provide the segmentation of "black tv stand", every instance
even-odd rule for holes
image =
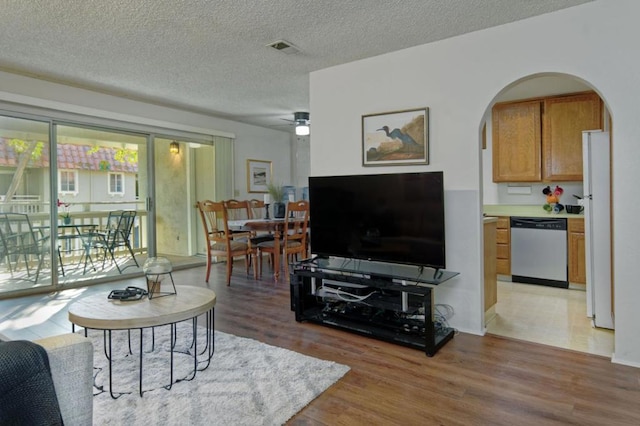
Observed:
[[[414,266],[382,263],[340,258],[315,258],[302,261],[294,265],[291,272],[291,306],[297,322],[308,321],[349,331],[387,341],[424,350],[427,356],[433,356],[454,334],[454,329],[433,322],[434,309],[433,288],[459,274],[457,272]]]

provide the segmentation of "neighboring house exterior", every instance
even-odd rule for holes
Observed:
[[[138,163],[136,150],[89,144],[59,144],[57,148],[58,180],[58,192],[53,196],[49,196],[49,181],[50,152],[48,143],[42,142],[42,151],[29,161],[13,198],[12,210],[34,212],[45,210],[51,200],[70,204],[68,211],[97,211],[119,209],[135,209],[135,202],[138,198],[137,189]],[[0,197],[4,200],[18,167],[20,155],[13,146],[10,138],[0,138]]]

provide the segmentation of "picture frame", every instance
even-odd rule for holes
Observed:
[[[272,181],[272,162],[270,161],[251,159],[247,159],[247,192],[252,193],[267,193],[268,191],[267,185]]]
[[[362,115],[362,164],[366,167],[376,166],[409,165],[424,165],[429,164],[429,157],[428,118],[429,108],[423,108]]]

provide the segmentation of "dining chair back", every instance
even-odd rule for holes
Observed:
[[[265,210],[265,204],[263,200],[252,199],[248,201],[250,207],[251,219],[264,219],[266,211]],[[267,241],[273,241],[274,237],[272,232],[268,231],[254,231],[255,235],[251,237],[252,246],[256,252],[256,257],[258,253],[257,248],[258,244]],[[257,278],[257,272],[255,277]]]
[[[289,202],[287,205],[286,215],[288,224],[287,228],[288,230],[284,237],[285,241],[285,248],[288,248],[289,253],[294,255],[303,254],[304,258],[308,257],[308,240],[310,211],[309,202],[304,199],[299,201]],[[290,243],[288,246],[286,243]]]
[[[245,200],[240,201],[240,200],[231,199],[224,201],[225,206],[227,210],[228,220],[240,220],[252,218],[249,202]]]
[[[249,240],[245,239],[239,240],[229,231],[228,224],[228,213],[224,202],[216,202],[209,200],[205,200],[197,203],[205,234],[207,255],[207,267],[205,281],[209,281],[211,266],[214,257],[225,257],[227,261],[226,276],[227,285],[230,285],[234,257],[242,255],[245,259],[248,274],[252,251]]]
[[[241,201],[232,199],[223,202],[227,212],[227,220],[247,220],[251,218],[251,211],[249,202],[245,200]],[[241,229],[237,230],[234,229],[229,231],[233,234],[233,238],[236,240],[243,238],[247,239],[255,236],[255,232]]]
[[[250,199],[249,202],[250,208],[251,218],[257,219],[261,219],[265,217],[265,205],[264,201],[256,199]]]
[[[43,264],[44,258],[49,248],[48,244],[49,238],[40,231],[35,230],[31,223],[28,214],[22,213],[0,213],[0,238],[1,242],[0,251],[0,260],[6,260],[12,278],[21,256],[23,258],[28,279],[31,277],[30,258],[35,256],[37,261],[35,273],[33,280],[36,284]],[[11,264],[15,260],[15,269]]]
[[[300,201],[290,202],[286,204],[286,213],[284,221],[284,229],[279,248],[284,258],[284,270],[287,281],[289,278],[289,262],[297,258],[298,254],[303,254],[306,259],[308,251],[307,241],[308,237],[309,211],[309,202],[301,199]],[[262,253],[269,253],[272,258],[276,248],[275,241],[269,241],[258,244],[258,254],[260,275],[262,272]],[[277,269],[280,265],[274,265]]]

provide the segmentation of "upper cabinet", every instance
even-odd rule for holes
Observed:
[[[601,101],[598,95],[593,93],[578,95],[544,99],[543,130],[543,137],[542,141],[544,165],[543,172],[543,181],[583,181],[582,131],[602,129],[602,114]]]
[[[493,182],[528,182],[541,180],[541,101],[530,101],[495,105],[492,112],[493,142],[492,154],[493,158]]]
[[[591,92],[579,94],[544,98],[523,101],[495,104],[492,113],[493,135],[493,182],[582,181],[582,131],[602,128],[602,110],[601,101],[597,94]]]

